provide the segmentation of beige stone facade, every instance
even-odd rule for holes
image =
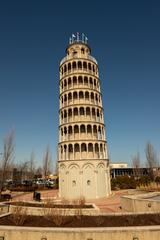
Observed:
[[[87,43],[78,39],[73,40],[66,49],[66,57],[63,58],[60,64],[60,106],[59,117],[60,121],[59,130],[59,179],[60,197],[67,199],[74,199],[84,197],[87,199],[92,199],[104,197],[110,195],[110,183],[109,164],[105,133],[104,114],[102,103],[102,99],[97,61],[91,55],[91,50]]]

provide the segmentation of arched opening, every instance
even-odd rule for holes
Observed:
[[[88,101],[89,101],[89,92],[85,92],[85,100]]]
[[[87,86],[88,86],[88,77],[85,76],[84,79],[84,85]]]
[[[64,90],[68,89],[67,88],[67,83],[65,78],[64,83]]]
[[[76,68],[76,62],[73,62],[72,65],[73,70],[77,69]]]
[[[99,158],[99,147],[97,143],[95,145],[95,158]]]
[[[94,79],[94,88],[98,87],[97,86],[96,79]]]
[[[81,155],[82,159],[85,158],[86,158],[87,152],[87,147],[85,143],[82,143],[81,146]]]
[[[72,71],[71,70],[71,63],[68,63],[68,72]]]
[[[90,76],[89,82],[90,80],[90,88],[93,88],[93,81],[91,77]]]
[[[61,160],[63,160],[63,146],[61,146]]]
[[[81,53],[84,54],[85,50],[84,52],[84,48],[81,48]]]
[[[73,134],[72,130],[72,126],[69,126],[68,129],[68,137],[70,141],[72,138],[72,132]]]
[[[72,94],[70,92],[68,95],[68,103],[70,104],[72,101]]]
[[[75,159],[80,159],[80,149],[79,144],[76,143],[74,146]]]
[[[93,64],[93,71],[95,74],[95,66]]]
[[[72,109],[69,109],[68,112],[68,116],[70,122],[72,118]]]
[[[99,95],[95,94],[95,99],[97,105],[98,103],[98,96]]]
[[[87,70],[87,63],[85,62],[83,62],[83,70]]]
[[[78,69],[82,69],[82,62],[80,61],[78,61]]]
[[[72,144],[69,144],[68,149],[69,155],[68,153],[69,160],[72,159],[73,159],[73,148]]]
[[[78,108],[74,108],[74,120],[75,122],[78,118]]]
[[[90,109],[88,106],[86,109],[86,118],[89,120],[91,118],[91,114]]]
[[[81,125],[80,128],[81,137],[82,139],[86,137],[85,131],[86,133],[85,126],[86,125]]]
[[[92,129],[91,125],[87,125],[87,134],[88,138],[92,138]]]
[[[61,114],[61,122],[63,125],[63,111]]]
[[[91,72],[91,63],[88,63],[88,68]]]
[[[64,159],[67,160],[67,145],[64,145]]]
[[[102,133],[100,125],[98,128],[98,140],[102,140]]]
[[[90,143],[88,145],[88,158],[93,158],[93,145],[94,144]]]
[[[92,108],[92,119],[95,120],[96,120],[95,108]]]
[[[68,88],[71,88],[71,78],[68,78]]]
[[[95,124],[93,127],[93,133],[94,139],[97,139],[97,126]]]
[[[80,107],[80,116],[84,116],[84,108],[82,107]]]
[[[66,65],[64,65],[64,73],[66,73],[67,69]]]
[[[67,120],[67,111],[65,109],[64,114],[64,121],[66,124]]]
[[[79,139],[79,127],[80,126],[76,125],[74,127],[74,137],[75,139]]]
[[[104,145],[100,144],[100,158],[103,159],[104,157],[103,150],[103,146]]]
[[[68,128],[64,127],[64,141],[67,140],[67,129]]]
[[[79,98],[81,101],[84,97],[84,94],[81,90],[79,93]]]
[[[63,141],[63,129],[61,127],[61,141]]]
[[[91,102],[94,103],[94,94],[95,93],[91,92]]]
[[[78,79],[78,83],[79,85],[83,85],[83,81],[82,76],[79,76]]]
[[[78,97],[77,92],[74,92],[73,95],[73,99],[74,101],[77,100]]]
[[[73,78],[73,86],[75,87],[77,84],[77,77],[75,75]]]

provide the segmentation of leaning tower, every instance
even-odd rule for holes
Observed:
[[[95,58],[91,56],[91,49],[88,44],[86,36],[77,34],[76,37],[73,33],[66,51],[66,55],[60,63],[60,90],[59,131],[59,194],[61,198],[70,199],[75,199],[83,197],[86,199],[92,199],[106,197],[111,193],[110,186],[110,182],[109,163],[106,140],[105,133],[104,116],[104,112],[102,104],[102,96],[100,88],[100,82],[98,68],[98,64]]]

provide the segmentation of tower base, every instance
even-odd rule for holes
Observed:
[[[111,194],[110,179],[110,174],[109,170],[108,161],[105,159],[100,160],[100,159],[95,160],[91,159],[93,160],[81,160],[71,161],[73,160],[67,161],[59,161],[59,196],[62,198],[71,200],[74,199],[78,199],[82,198],[89,199],[96,199],[106,197],[110,195]]]

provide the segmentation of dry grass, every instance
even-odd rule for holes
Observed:
[[[11,220],[16,226],[20,225],[21,226],[23,225],[27,217],[27,209],[25,209],[21,206],[17,206],[13,208],[13,211],[11,216]]]

